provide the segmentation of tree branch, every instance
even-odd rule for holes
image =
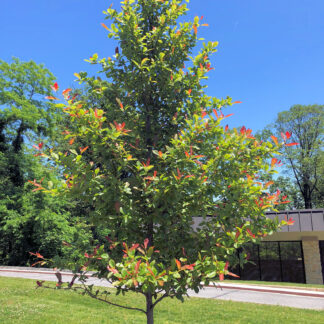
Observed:
[[[125,309],[132,310],[134,310],[142,312],[145,314],[147,313],[144,310],[139,308],[126,306],[114,303],[107,300],[99,297],[94,294],[88,289],[86,285],[82,285],[84,286],[84,291],[91,297],[98,300],[111,305]]]
[[[152,306],[154,308],[156,305],[157,304],[165,298],[169,296],[166,292],[165,294],[155,301]]]

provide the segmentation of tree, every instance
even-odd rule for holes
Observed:
[[[2,108],[0,112],[0,151],[6,154],[9,160],[9,166],[8,175],[13,185],[21,187],[25,184],[20,166],[20,161],[23,160],[22,155],[22,145],[28,136],[30,140],[35,140],[39,135],[48,136],[52,133],[54,122],[53,105],[43,99],[44,97],[51,94],[51,85],[54,81],[54,77],[52,73],[42,65],[37,65],[34,61],[26,62],[20,62],[18,58],[14,58],[11,64],[0,60],[0,107]]]
[[[289,170],[292,172],[304,201],[304,206],[306,209],[323,206],[324,189],[322,180],[323,176],[324,155],[323,154],[324,118],[324,105],[310,105],[306,106],[296,105],[291,107],[289,111],[284,111],[278,114],[275,124],[275,129],[285,137],[284,132],[288,131],[292,138],[292,141],[300,143],[296,148],[284,147],[283,151],[283,155],[289,166]]]
[[[90,219],[94,226],[106,227],[108,234],[104,243],[83,254],[83,261],[67,288],[72,288],[77,277],[85,284],[87,279],[83,271],[89,268],[96,271],[95,275],[112,283],[118,293],[132,291],[145,296],[146,308],[142,309],[114,304],[108,297],[109,292],[100,293],[83,284],[84,292],[106,303],[142,312],[147,316],[147,323],[153,323],[153,309],[165,297],[182,299],[188,289],[200,290],[204,285],[228,275],[237,276],[228,271],[228,267],[235,258],[235,250],[245,242],[254,241],[278,228],[278,222],[265,218],[264,211],[282,202],[281,192],[270,193],[267,188],[271,184],[258,181],[259,176],[273,173],[278,160],[274,156],[285,143],[258,142],[253,136],[251,130],[244,127],[232,130],[219,124],[229,116],[222,113],[221,108],[235,103],[231,98],[219,99],[206,96],[203,83],[211,69],[210,57],[216,50],[217,42],[204,43],[200,52],[195,56],[191,56],[197,41],[198,28],[206,25],[197,17],[191,22],[178,23],[178,19],[187,11],[186,4],[179,0],[168,1],[154,0],[122,1],[122,12],[109,8],[105,13],[113,22],[110,27],[102,24],[109,32],[108,37],[117,39],[119,43],[113,58],[99,59],[96,53],[88,60],[93,64],[101,64],[105,80],[88,77],[85,72],[75,75],[90,87],[93,98],[89,101],[70,96],[71,88],[61,92],[67,103],[59,105],[71,120],[72,127],[63,131],[71,149],[61,152],[54,147],[41,153],[45,159],[49,159],[62,167],[65,178],[61,186],[49,187],[34,180],[36,188],[54,194],[80,198],[91,206]],[[194,216],[202,216],[200,229],[193,229]],[[41,263],[50,261],[35,252]],[[63,284],[59,276],[57,287],[63,288]],[[75,142],[84,144],[75,148]],[[99,106],[92,106],[92,102],[98,102]],[[71,251],[75,251],[74,245],[70,244]],[[281,224],[292,223],[287,220]]]
[[[80,224],[75,227],[70,227],[71,203],[63,199],[59,200],[39,192],[35,194],[29,191],[34,186],[26,181],[37,176],[47,183],[55,183],[59,179],[51,171],[52,166],[48,164],[41,164],[38,158],[30,154],[33,141],[41,142],[36,146],[38,150],[46,145],[45,143],[53,141],[57,126],[56,122],[62,114],[44,97],[51,95],[54,78],[53,74],[42,65],[39,65],[32,61],[28,62],[22,62],[15,57],[11,63],[0,61],[0,184],[1,188],[0,195],[0,263],[11,265],[27,265],[32,259],[28,252],[35,250],[42,252],[46,251],[47,255],[53,257],[57,255],[64,256],[64,248],[61,241],[73,241],[76,237],[88,237]]]

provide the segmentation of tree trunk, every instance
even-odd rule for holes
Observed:
[[[312,200],[310,187],[306,182],[303,186],[303,195],[305,207],[305,209],[312,209]]]
[[[146,296],[146,308],[147,324],[154,324],[153,310],[152,295],[151,293],[147,293]]]

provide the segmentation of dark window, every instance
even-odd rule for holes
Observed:
[[[261,242],[259,245],[250,243],[245,245],[238,253],[238,257],[243,252],[247,254],[248,262],[243,265],[245,266],[236,266],[232,271],[238,274],[242,280],[251,280],[274,281],[290,282],[305,283],[305,276],[304,265],[301,241],[282,241],[280,242]]]
[[[259,256],[259,246],[255,244],[251,243],[249,243],[244,246],[243,250],[247,255],[248,263],[244,264],[244,268],[243,266],[240,270],[241,275],[241,278],[245,280],[260,280]]]
[[[302,252],[301,242],[279,242],[280,246],[281,263],[282,269],[282,281],[287,282],[305,282],[304,270],[304,266]]]
[[[281,281],[280,255],[279,254],[279,246],[278,242],[261,242],[259,248],[259,252],[261,272],[261,281]]]
[[[320,242],[319,240],[319,245],[321,260],[322,271],[323,281],[324,283],[324,242],[322,239]]]

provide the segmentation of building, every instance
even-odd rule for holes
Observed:
[[[266,212],[267,217],[272,218],[278,217],[279,221],[285,218],[291,218],[295,221],[293,225],[283,227],[280,231],[270,236],[263,238],[260,244],[255,244],[251,243],[244,246],[244,250],[249,256],[249,262],[242,267],[238,266],[231,270],[240,276],[241,280],[252,280],[273,281],[292,282],[314,284],[324,284],[324,209],[313,209],[311,210],[297,210],[274,212]],[[198,228],[201,218],[197,217],[194,220],[194,228]],[[242,253],[243,249],[239,249],[237,254]]]
[[[286,217],[291,218],[295,221],[293,225],[284,227],[281,231],[263,239],[259,247],[259,251],[263,249],[267,251],[275,251],[272,258],[265,253],[265,256],[259,254],[259,258],[262,266],[262,260],[267,258],[269,267],[275,267],[272,269],[276,276],[275,281],[281,281],[302,282],[312,284],[324,284],[324,209],[313,209],[311,210],[296,210],[280,212],[268,212],[267,217],[272,218],[278,217],[280,221]]]

